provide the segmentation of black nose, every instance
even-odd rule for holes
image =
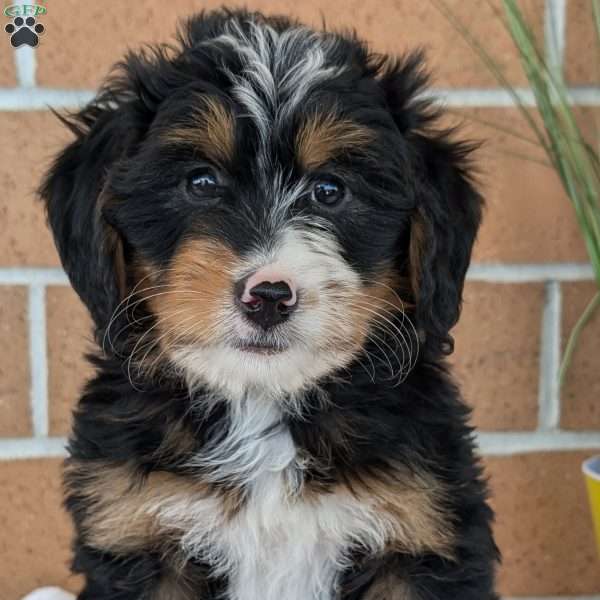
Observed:
[[[264,282],[260,283],[249,290],[250,295],[257,297],[266,302],[282,302],[289,301],[292,297],[292,291],[286,282],[281,281],[276,283]]]
[[[241,294],[237,294],[240,299],[240,304],[247,317],[253,322],[264,329],[268,329],[288,319],[289,315],[295,310],[296,304],[290,305],[289,302],[293,297],[293,293],[289,286],[286,282],[280,281],[275,283],[267,282],[262,282],[251,288],[248,292],[250,297],[250,301],[241,301]]]

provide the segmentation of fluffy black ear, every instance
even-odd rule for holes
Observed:
[[[389,66],[382,76],[381,81],[389,109],[400,132],[406,139],[415,178],[415,208],[411,217],[408,266],[415,306],[416,325],[428,348],[435,353],[450,354],[453,349],[453,340],[449,333],[459,318],[465,276],[470,260],[472,248],[480,222],[483,202],[470,177],[469,156],[477,145],[453,140],[453,131],[437,131],[434,124],[439,115],[422,93],[427,83],[427,76],[423,69],[423,56],[418,52]]]
[[[103,215],[104,196],[103,191],[110,167],[123,156],[136,140],[137,127],[133,115],[117,101],[110,102],[104,97],[100,97],[80,112],[67,118],[59,117],[75,136],[75,140],[66,147],[53,163],[40,188],[40,194],[46,205],[48,220],[64,267],[74,288],[89,310],[99,330],[106,326],[121,297],[125,273],[122,244],[118,235],[106,222]]]
[[[453,351],[453,341],[449,332],[459,319],[464,281],[470,261],[472,248],[481,219],[482,200],[469,177],[468,166],[468,157],[472,149],[471,145],[450,140],[446,137],[431,137],[421,136],[415,143],[419,149],[422,165],[422,181],[417,194],[417,203],[411,222],[409,252],[410,276],[415,301],[417,326],[423,333],[433,350],[448,354]]]

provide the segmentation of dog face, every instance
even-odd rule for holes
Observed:
[[[142,369],[168,366],[182,372],[191,384],[202,384],[240,398],[252,387],[290,397],[327,375],[338,374],[353,361],[375,357],[388,365],[391,377],[402,377],[416,360],[418,329],[426,352],[439,353],[448,349],[450,328],[458,318],[461,290],[479,218],[480,201],[464,171],[466,147],[426,131],[433,112],[418,96],[424,83],[418,55],[399,62],[371,55],[356,39],[311,30],[283,20],[265,18],[255,14],[220,12],[192,19],[184,32],[181,51],[129,56],[121,76],[110,81],[97,99],[70,122],[78,138],[58,159],[42,189],[61,256],[72,283],[90,309],[101,337],[105,335]],[[117,339],[114,326],[127,333]]]

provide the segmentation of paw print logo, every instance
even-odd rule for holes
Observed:
[[[18,16],[13,19],[13,22],[5,25],[5,32],[11,36],[10,39],[11,45],[16,48],[24,44],[35,48],[39,42],[39,37],[45,30],[44,24],[36,23],[36,19],[31,16],[25,18]]]

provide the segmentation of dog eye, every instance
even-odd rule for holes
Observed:
[[[193,170],[188,176],[187,181],[189,190],[193,192],[199,192],[206,191],[211,188],[218,186],[219,181],[216,173],[211,167],[204,167]]]
[[[328,207],[333,207],[343,201],[346,196],[346,191],[344,186],[341,182],[331,179],[325,179],[315,182],[312,191],[312,200]]]

